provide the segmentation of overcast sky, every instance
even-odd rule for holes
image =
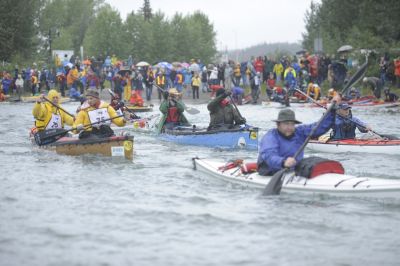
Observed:
[[[237,48],[244,48],[261,43],[284,42],[299,42],[302,38],[302,33],[306,31],[304,21],[305,13],[309,8],[312,0],[249,0],[245,1],[229,0],[150,0],[150,2],[153,12],[160,10],[170,18],[178,11],[184,15],[199,10],[206,14],[212,23],[217,34],[217,47],[219,50],[227,48],[229,50]],[[113,7],[119,11],[124,20],[127,14],[133,10],[137,12],[143,5],[144,0],[105,0]]]

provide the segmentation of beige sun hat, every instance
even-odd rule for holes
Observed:
[[[173,95],[177,95],[178,96],[182,94],[181,92],[180,94],[176,88],[170,88],[168,92],[169,94]]]

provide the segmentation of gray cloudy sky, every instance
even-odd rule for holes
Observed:
[[[265,42],[269,43],[274,42],[296,42],[301,40],[302,34],[305,30],[304,19],[306,10],[309,9],[312,0],[249,0],[245,1],[231,0],[150,0],[151,8],[155,11],[160,10],[170,18],[177,12],[184,14],[192,13],[196,10],[200,10],[207,15],[212,23],[217,34],[217,49],[228,49],[243,48]],[[143,0],[106,0],[110,5],[119,11],[124,20],[127,14],[133,10],[136,11],[143,6]]]

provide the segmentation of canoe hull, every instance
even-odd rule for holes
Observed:
[[[400,140],[384,140],[380,141],[374,140],[348,140],[336,141],[320,142],[315,140],[311,140],[308,144],[307,147],[313,150],[321,152],[332,153],[354,152],[359,153],[370,153],[385,154],[400,155]]]
[[[59,154],[77,156],[75,155],[92,154],[100,154],[105,156],[114,157],[123,157],[129,160],[133,160],[134,141],[133,136],[115,136],[115,137],[96,139],[89,139],[79,140],[75,138],[65,137],[49,145],[41,146],[41,148],[52,150]]]
[[[391,198],[400,199],[400,180],[363,177],[358,177],[350,175],[340,174],[324,174],[311,179],[295,176],[293,178],[293,172],[285,176],[282,189],[282,193],[304,193],[309,195],[322,194],[326,194],[334,196],[359,197],[366,198]],[[270,176],[261,176],[257,173],[247,174],[243,174],[240,169],[236,167],[223,171],[218,169],[226,164],[219,162],[195,158],[193,160],[195,169],[220,180],[241,185],[247,187],[262,189],[268,184],[271,178]]]
[[[234,149],[238,148],[241,149],[258,150],[258,128],[254,128],[247,130],[243,130],[212,132],[204,130],[196,131],[191,134],[186,131],[184,134],[178,134],[181,132],[173,132],[172,134],[168,131],[159,135],[160,139],[166,141],[187,145],[203,146],[210,147],[228,149]]]

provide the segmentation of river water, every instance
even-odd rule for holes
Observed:
[[[234,158],[257,159],[256,151],[230,151],[179,145],[162,142],[152,135],[135,133],[135,158],[131,161],[91,155],[74,157],[59,155],[49,151],[40,151],[32,147],[27,136],[33,120],[31,114],[32,104],[0,104],[0,265],[199,265],[399,265],[400,253],[400,204],[372,200],[320,197],[308,198],[302,195],[283,195],[276,197],[262,197],[261,191],[244,188],[213,179],[192,169],[192,157],[211,158],[225,160]],[[399,156],[364,154],[316,154],[327,158],[341,160],[348,174],[400,179]],[[378,132],[400,135],[399,110],[354,110],[354,114],[369,123]],[[272,128],[279,109],[247,105],[239,108],[249,123],[265,129]],[[317,121],[323,111],[319,109],[296,108],[297,119],[306,122]],[[208,115],[205,104],[195,105],[202,113],[187,116],[192,123],[207,125]],[[68,103],[63,106],[72,112],[76,104]],[[307,149],[306,154],[315,154]]]

